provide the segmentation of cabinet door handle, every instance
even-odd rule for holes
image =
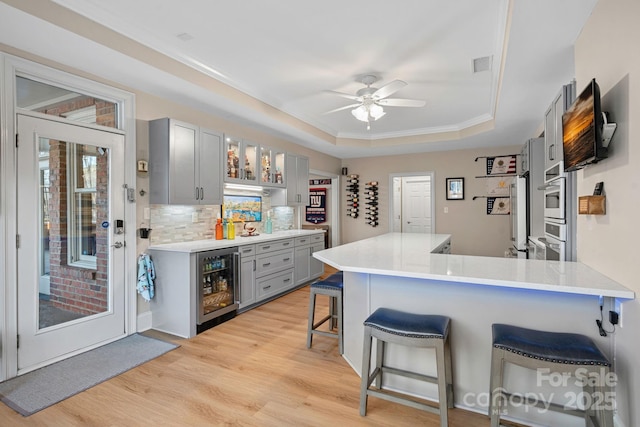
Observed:
[[[290,281],[292,279],[288,278],[286,279],[284,279],[283,282],[285,283]]]
[[[203,187],[200,187],[200,200],[204,200],[204,192]]]
[[[270,248],[270,244],[269,246],[263,246],[263,250],[269,249]]]
[[[555,144],[551,144],[549,147],[549,160],[554,160],[555,158]]]
[[[253,270],[255,273],[256,269],[256,260],[253,260]]]
[[[199,192],[198,187],[195,187],[195,199],[198,200],[199,200]]]
[[[283,262],[286,262],[290,260],[290,258],[285,258],[284,257]]]
[[[291,243],[289,242],[285,242],[281,244],[284,246],[287,246]]]
[[[272,263],[268,262],[270,263],[265,263],[264,262],[263,267],[266,267],[270,265]]]
[[[267,290],[270,289],[271,285],[265,287],[263,287],[263,290]]]
[[[245,250],[244,248],[243,253],[247,253],[252,252],[252,249],[250,248],[246,249]]]

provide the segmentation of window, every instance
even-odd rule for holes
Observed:
[[[74,144],[70,144],[68,155],[67,181],[69,186],[68,199],[68,263],[72,266],[96,269],[96,244],[97,200],[97,149],[93,146]]]
[[[95,124],[112,128],[119,128],[117,110],[118,105],[114,102],[79,93],[60,87],[30,79],[25,77],[16,76],[16,106],[22,109],[65,118],[82,123]]]

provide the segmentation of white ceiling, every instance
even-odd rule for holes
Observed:
[[[19,1],[12,0],[0,5],[0,13],[9,18],[0,30],[0,42],[14,46],[148,92],[174,99],[338,157],[370,156],[450,149],[520,144],[538,130],[545,110],[558,90],[574,76],[572,46],[597,0],[458,0],[447,2],[431,0],[405,0],[398,2],[379,0],[327,0],[316,2],[295,0],[226,2],[206,0],[57,0],[53,1],[229,86],[228,90],[203,90],[203,83],[184,73],[160,66],[141,50],[139,55],[112,42],[74,35],[74,27],[52,19],[58,27],[20,11]],[[386,115],[372,124],[370,131],[347,110],[328,114],[324,112],[354,103],[326,91],[353,93],[364,86],[356,81],[359,76],[372,73],[381,78],[376,88],[398,78],[409,84],[391,97],[426,100],[425,108],[385,107]],[[493,62],[490,70],[473,74],[473,59],[488,56]],[[247,94],[261,102],[249,102],[237,93]],[[44,11],[38,18],[48,19]]]

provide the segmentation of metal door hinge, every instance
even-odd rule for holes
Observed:
[[[16,235],[16,249],[19,249],[20,247],[20,235],[18,235],[20,234]]]

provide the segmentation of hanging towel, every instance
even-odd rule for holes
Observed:
[[[155,291],[154,288],[155,270],[153,262],[149,255],[142,253],[138,259],[138,274],[137,291],[146,301],[150,301],[154,296]]]

